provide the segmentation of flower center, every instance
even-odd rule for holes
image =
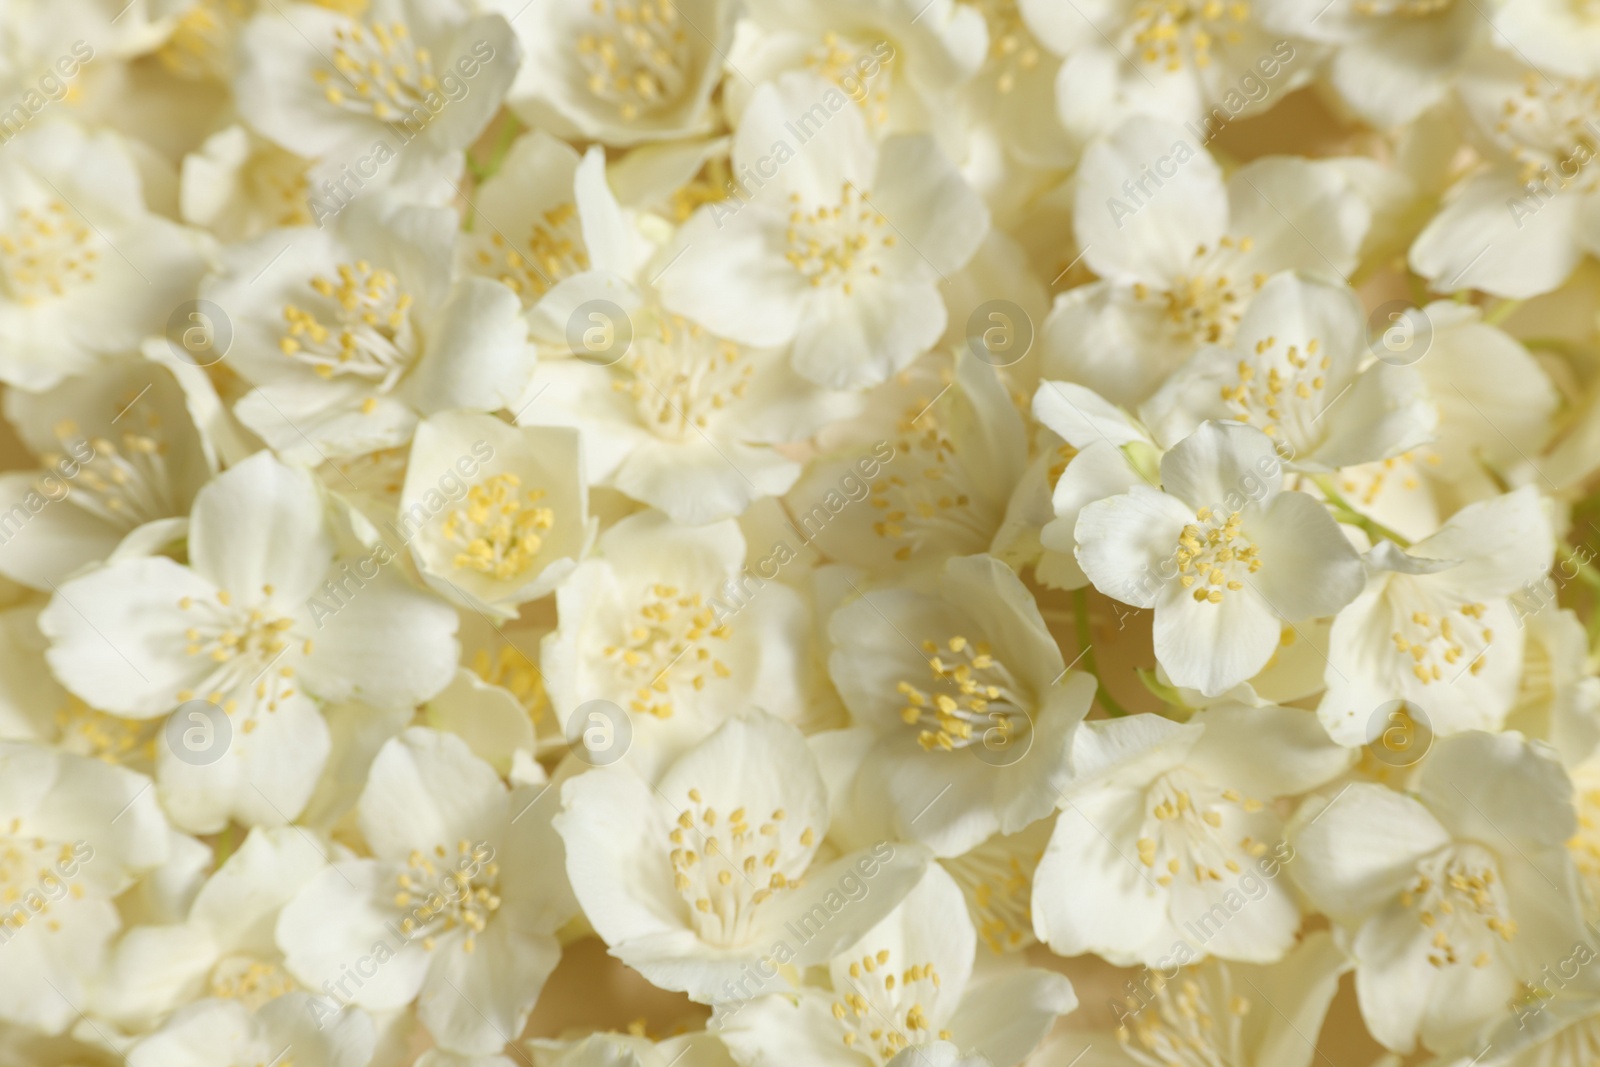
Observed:
[[[1038,43],[1024,22],[1016,0],[979,0],[979,6],[987,21],[990,44],[988,59],[998,93],[1005,94],[1013,90],[1019,75],[1024,75],[1037,67],[1042,54]]]
[[[1419,488],[1418,463],[1437,467],[1442,461],[1439,455],[1431,450],[1414,450],[1377,462],[1344,469],[1339,474],[1341,492],[1356,498],[1365,505],[1372,506],[1389,483],[1391,474],[1399,479],[1403,490],[1410,491]]]
[[[93,230],[71,215],[66,203],[53,201],[39,209],[21,207],[16,210],[11,224],[0,236],[0,279],[8,295],[23,305],[36,305],[45,299],[63,296],[69,288],[92,282],[96,276],[93,267],[99,257],[99,251],[92,246]]]
[[[590,92],[613,105],[622,119],[631,122],[642,114],[671,106],[687,90],[693,58],[690,39],[671,0],[640,0],[634,5],[621,0],[591,0],[589,6],[595,24],[577,37],[578,58],[587,73]]]
[[[410,910],[399,926],[409,939],[421,938],[424,949],[431,951],[436,947],[438,938],[458,929],[466,931],[461,946],[466,953],[474,953],[477,939],[501,904],[498,882],[499,866],[493,860],[494,850],[484,843],[474,845],[463,838],[457,842],[457,856],[454,865],[447,865],[448,851],[441,845],[435,847],[431,856],[417,849],[410,852],[405,869],[395,876],[396,892],[392,901],[396,907]]]
[[[657,317],[654,330],[641,333],[630,348],[623,367],[630,379],[612,381],[612,390],[631,396],[642,424],[663,439],[680,440],[689,435],[691,427],[705,429],[712,415],[746,396],[755,368],[746,361],[738,345],[710,336],[702,327],[675,315]]]
[[[1211,50],[1216,43],[1237,44],[1241,39],[1240,26],[1250,18],[1250,5],[1240,0],[1150,0],[1137,6],[1133,13],[1133,42],[1143,62],[1153,64],[1160,63],[1170,72],[1184,69],[1186,52],[1196,69],[1205,69],[1212,61]]]
[[[244,0],[199,0],[178,18],[169,37],[157,52],[158,59],[169,72],[186,79],[225,78],[231,73],[231,49],[234,35],[240,24],[250,16],[250,7]]]
[[[413,301],[411,295],[400,290],[395,274],[364,261],[337,266],[338,283],[324,276],[313,277],[308,285],[321,300],[319,309],[309,310],[287,303],[281,312],[287,327],[278,344],[284,355],[310,367],[318,376],[328,380],[337,375],[353,375],[375,382],[380,391],[390,390],[410,363],[417,343],[408,315]],[[377,403],[370,397],[363,410],[370,412]]]
[[[883,513],[871,526],[877,537],[899,543],[893,557],[904,562],[927,543],[955,542],[960,547],[956,553],[983,551],[993,537],[997,516],[984,516],[974,507],[968,467],[961,462],[956,442],[939,425],[935,412],[924,405],[920,408],[907,408],[908,417],[920,412],[920,418],[902,418],[896,455],[910,455],[914,473],[907,477],[898,472],[881,476],[871,484],[870,506]],[[921,433],[912,428],[917,421],[929,424]]]
[[[260,606],[246,607],[237,603],[229,590],[219,590],[214,600],[185,597],[178,602],[179,608],[189,614],[191,625],[185,630],[187,656],[208,658],[215,666],[199,686],[206,699],[230,715],[239,709],[238,700],[231,696],[242,688],[253,686],[255,700],[266,702],[268,712],[276,711],[278,701],[290,697],[295,690],[286,684],[294,675],[294,667],[286,665],[271,673],[270,669],[289,649],[297,636],[290,632],[295,624],[293,617],[268,615]],[[197,690],[184,689],[175,695],[179,704],[196,698]],[[246,734],[254,730],[256,721],[252,715],[241,727]],[[314,643],[307,637],[301,646],[302,654],[310,655]],[[263,604],[273,596],[273,586],[262,586]]]
[[[942,981],[931,963],[914,964],[897,973],[890,968],[891,950],[883,949],[851,962],[848,969],[851,985],[832,1006],[832,1013],[843,1031],[843,1044],[873,1057],[880,1065],[908,1046],[935,1040],[950,1040],[952,1034],[943,1028],[935,1032],[924,1003],[937,1004]]]
[[[1247,279],[1235,280],[1230,271],[1236,268],[1238,257],[1253,250],[1253,239],[1223,236],[1214,249],[1203,244],[1196,247],[1188,271],[1177,276],[1168,288],[1155,294],[1163,302],[1165,315],[1178,337],[1215,344],[1230,343],[1242,315],[1245,301],[1265,284],[1268,276],[1257,271]],[[1148,287],[1137,283],[1133,289],[1135,299],[1142,301],[1153,296]]]
[[[210,995],[214,997],[241,1000],[252,1012],[267,1002],[298,989],[297,983],[282,966],[246,956],[228,956],[219,963],[212,974]]]
[[[1319,358],[1320,340],[1314,337],[1308,341],[1304,353],[1294,344],[1280,352],[1276,337],[1270,336],[1257,342],[1254,348],[1255,360],[1241,359],[1237,365],[1237,384],[1220,387],[1221,399],[1229,404],[1237,421],[1258,426],[1268,437],[1278,437],[1281,423],[1287,419],[1295,430],[1302,433],[1310,429],[1326,403],[1320,398],[1327,385],[1325,374],[1331,364],[1331,357],[1324,355]]]
[[[128,719],[98,711],[69,694],[64,705],[56,710],[54,716],[60,745],[68,751],[114,764],[153,762],[157,755],[156,740],[161,728],[161,721]]]
[[[1043,835],[1034,827],[1013,835],[997,835],[968,853],[940,862],[961,888],[976,919],[977,931],[991,950],[996,954],[1032,943],[1031,892],[1032,878],[1048,839],[1049,821],[1042,821]]]
[[[1234,808],[1249,815],[1263,811],[1263,802],[1204,782],[1189,773],[1178,771],[1162,775],[1146,790],[1146,818],[1136,846],[1142,865],[1163,871],[1156,879],[1161,886],[1171,885],[1173,879],[1188,873],[1197,884],[1207,881],[1221,882],[1224,870],[1235,875],[1242,873],[1240,858],[1253,859],[1265,854],[1269,846],[1246,835],[1235,845],[1228,844],[1222,833],[1227,809]]]
[[[492,655],[487,649],[479,648],[472,656],[470,668],[486,683],[498,686],[510,692],[524,708],[533,722],[538,723],[546,713],[549,703],[542,677],[524,653],[508,644],[501,644],[497,652]]]
[[[298,157],[273,145],[266,145],[253,153],[247,171],[247,178],[253,198],[258,204],[265,205],[274,224],[283,227],[309,225],[313,220],[309,205],[310,189],[305,162]]]
[[[676,672],[687,673],[693,690],[702,690],[710,678],[731,678],[731,669],[708,649],[696,645],[705,636],[726,642],[734,631],[726,622],[718,623],[712,608],[705,604],[700,593],[686,594],[671,585],[651,584],[621,641],[605,647],[602,653],[635,688],[630,710],[666,719],[675,711],[670,691]]]
[[[1579,873],[1592,890],[1600,890],[1600,782],[1596,782],[1594,772],[1581,769],[1574,772],[1574,778],[1588,779],[1587,783],[1574,792],[1578,823],[1578,833],[1566,843]]]
[[[1494,632],[1481,622],[1486,606],[1481,603],[1465,603],[1439,612],[1415,610],[1406,618],[1399,618],[1397,628],[1390,634],[1398,653],[1411,658],[1413,675],[1424,685],[1443,679],[1445,667],[1453,667],[1451,681],[1464,669],[1475,675],[1483,669]],[[1435,598],[1423,597],[1426,607],[1436,607]],[[1466,659],[1466,667],[1456,666]]]
[[[689,806],[681,812],[669,836],[675,887],[689,906],[698,935],[707,942],[722,946],[740,945],[746,940],[755,911],[776,893],[798,886],[813,856],[818,837],[813,827],[801,827],[797,834],[788,826],[784,809],[775,809],[767,821],[752,829],[743,806],[733,810],[720,825],[718,812],[706,805],[698,788],[688,790]]]
[[[1593,163],[1600,152],[1600,135],[1596,134],[1595,117],[1600,111],[1600,79],[1551,78],[1531,72],[1524,77],[1523,90],[1504,99],[1494,131],[1519,168],[1519,181],[1587,192],[1600,188],[1600,175]]]
[[[46,931],[54,933],[62,928],[52,913],[52,897],[61,898],[55,882],[65,880],[56,872],[75,862],[75,846],[71,843],[54,843],[38,837],[28,838],[22,836],[22,820],[14,817],[0,836],[0,930],[7,940],[32,922],[41,923]],[[73,899],[81,899],[85,893],[81,882],[69,882],[68,891]]]
[[[1232,512],[1225,519],[1208,507],[1203,507],[1196,512],[1197,523],[1184,525],[1175,557],[1180,585],[1191,590],[1196,602],[1221,603],[1227,592],[1240,590],[1243,586],[1242,576],[1255,573],[1261,568],[1257,545],[1241,530],[1242,519],[1239,512]]]
[[[442,530],[445,539],[462,547],[453,558],[454,566],[505,580],[521,576],[532,568],[543,545],[543,533],[554,526],[554,511],[537,505],[545,496],[543,489],[521,491],[521,480],[513,473],[500,473],[474,484],[467,493],[464,506],[452,511],[447,517]]]
[[[1434,931],[1427,959],[1435,968],[1444,968],[1468,960],[1475,969],[1487,965],[1500,945],[1513,941],[1518,925],[1510,918],[1507,900],[1493,857],[1478,845],[1465,845],[1449,848],[1419,862],[1415,877],[1399,899],[1404,908],[1416,910],[1421,925]]]
[[[887,121],[889,89],[885,68],[893,61],[893,53],[879,61],[879,72],[869,77],[862,77],[874,52],[863,43],[843,38],[832,30],[823,35],[822,44],[804,55],[805,66],[835,84],[856,102],[871,125],[881,125]],[[852,84],[845,85],[847,76]]]
[[[580,219],[574,202],[567,202],[545,211],[531,227],[525,247],[515,248],[498,231],[488,235],[493,251],[480,247],[476,257],[480,267],[516,292],[526,306],[533,304],[560,280],[589,269],[590,261],[582,243]]]
[[[1146,972],[1153,998],[1147,1003],[1130,996],[1126,1002],[1131,1014],[1124,1015],[1115,1032],[1124,1053],[1143,1067],[1234,1067],[1244,1062],[1241,1047],[1242,1021],[1252,1007],[1250,999],[1232,994],[1231,976],[1225,964],[1212,964],[1201,969],[1187,968],[1173,981],[1156,972]]]
[[[336,28],[332,62],[334,70],[318,69],[312,75],[329,103],[346,111],[384,121],[414,119],[425,124],[433,115],[424,102],[427,95],[437,91],[439,84],[434,72],[429,51],[412,43],[406,23],[373,21],[369,26],[353,21],[346,26]]]
[[[980,743],[996,750],[1021,741],[1023,733],[1031,727],[1021,689],[1004,664],[995,658],[986,642],[974,643],[957,634],[946,641],[947,655],[931,640],[921,643],[933,676],[935,692],[928,692],[909,681],[901,680],[895,689],[907,701],[900,714],[904,722],[918,729],[917,740],[926,752],[936,748],[949,751]]]
[[[70,419],[58,424],[54,431],[65,452],[79,457],[92,448],[91,458],[79,464],[78,476],[67,481],[67,498],[85,510],[127,531],[146,522],[182,514],[185,509],[180,503],[166,461],[168,443],[159,436],[160,417],[149,411],[144,419],[150,434],[128,431],[121,436],[121,448],[107,437],[87,441]],[[44,466],[58,470],[65,461],[63,454],[51,453],[40,456]],[[61,491],[42,479],[36,487],[46,496],[54,496]]]
[[[811,285],[838,284],[846,295],[852,294],[854,279],[864,272],[875,276],[883,273],[878,261],[883,248],[893,247],[897,241],[894,235],[881,232],[887,220],[868,203],[867,193],[859,193],[847,182],[842,188],[838,205],[820,206],[808,212],[801,208],[799,193],[791,194],[792,207],[787,232],[788,249],[784,257]]]

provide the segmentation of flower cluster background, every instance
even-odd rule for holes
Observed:
[[[1563,0],[0,0],[0,1067],[1594,1067],[1600,1057],[1600,6]]]

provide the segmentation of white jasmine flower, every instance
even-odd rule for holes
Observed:
[[[978,70],[989,44],[984,17],[972,7],[947,0],[874,0],[865,4],[848,4],[833,0],[803,0],[793,3],[760,0],[750,5],[749,19],[740,24],[729,59],[754,82],[730,81],[731,113],[740,117],[754,87],[777,80],[786,71],[810,71],[834,84],[856,103],[871,129],[877,132],[920,132],[949,125],[952,93]]]
[[[834,957],[828,967],[828,985],[770,994],[747,1004],[723,1004],[713,1021],[741,1066],[762,1067],[799,1054],[808,1062],[831,1067],[880,1067],[908,1050],[941,1042],[976,1053],[982,1061],[1007,1067],[1024,1061],[1058,1017],[1075,1010],[1078,1001],[1067,978],[1044,969],[1020,968],[975,973],[976,934],[963,913],[961,891],[944,869],[935,863],[890,915]]]
[[[658,512],[641,512],[616,523],[598,540],[596,556],[580,564],[555,593],[560,626],[544,640],[540,658],[552,708],[574,742],[581,730],[569,718],[588,700],[609,700],[628,713],[634,740],[630,759],[644,769],[672,759],[724,721],[758,702],[780,718],[797,722],[805,710],[809,664],[803,659],[810,625],[805,602],[794,589],[746,570],[746,542],[732,519],[699,527],[680,527]]]
[[[822,964],[869,929],[899,903],[925,869],[925,854],[911,845],[883,843],[832,859],[817,859],[829,822],[828,796],[815,759],[797,729],[762,711],[728,721],[669,766],[656,782],[641,776],[629,761],[589,771],[565,782],[557,827],[567,847],[567,875],[588,920],[617,957],[662,988],[685,991],[693,1000],[708,1003],[767,989],[781,970]]]
[[[578,434],[560,427],[515,428],[491,415],[460,411],[436,414],[417,425],[400,506],[400,521],[425,580],[450,600],[504,618],[514,617],[518,604],[547,595],[572,571],[591,536]],[[440,479],[467,484],[463,495],[452,500],[440,489]]]
[[[1370,361],[1361,304],[1347,287],[1310,280],[1287,272],[1273,276],[1261,289],[1239,322],[1232,346],[1205,346],[1176,371],[1140,410],[1165,440],[1179,440],[1207,419],[1232,420],[1256,427],[1289,449],[1289,460],[1299,470],[1326,471],[1391,458],[1429,440],[1438,417],[1418,370]]]
[[[31,396],[13,391],[6,395],[6,414],[38,459],[39,470],[0,475],[0,574],[44,591],[80,570],[120,552],[138,554],[181,536],[195,494],[214,472],[217,456],[195,424],[184,387],[172,372],[152,360],[121,360],[93,376],[68,379],[45,393]]]
[[[350,456],[406,444],[419,417],[454,408],[500,409],[523,392],[535,361],[515,293],[488,278],[451,276],[457,219],[450,209],[407,206],[376,196],[355,202],[326,227],[275,231],[230,251],[225,271],[209,280],[202,293],[228,314],[235,334],[228,363],[255,387],[234,408],[237,417],[279,453],[310,464],[332,456]]]
[[[1166,121],[1138,116],[1086,149],[1078,174],[1072,222],[1086,264],[1102,279],[1061,294],[1039,337],[1048,374],[1085,384],[1114,403],[1134,404],[1149,396],[1167,375],[1203,344],[1230,344],[1247,306],[1272,274],[1291,268],[1337,279],[1353,271],[1371,211],[1336,165],[1289,158],[1263,159],[1242,168],[1225,183],[1218,165],[1188,130]]]
[[[147,335],[161,332],[171,312],[190,295],[204,268],[201,240],[149,210],[137,158],[125,143],[108,130],[92,134],[69,122],[49,122],[29,126],[9,140],[0,158],[0,380],[28,392],[48,389],[69,376],[95,371],[109,358],[136,350]]]
[[[1056,107],[1056,84],[1062,61],[1033,30],[1017,0],[988,0],[976,5],[987,24],[988,52],[979,70],[962,88],[961,97],[972,115],[971,135],[995,137],[1008,153],[1027,164],[1042,167],[1063,167],[1075,163],[1079,146],[1060,121]]]
[[[710,132],[715,118],[711,97],[718,84],[732,26],[733,7],[722,0],[579,0],[486,0],[485,6],[509,17],[527,56],[510,91],[510,104],[532,124],[574,139],[592,139],[622,146]]]
[[[376,1012],[401,1008],[417,997],[417,1016],[442,1048],[481,1056],[499,1051],[509,1034],[519,1033],[560,952],[553,933],[573,912],[569,891],[551,872],[560,870],[561,844],[551,829],[554,797],[536,802],[544,786],[507,786],[457,737],[417,726],[385,744],[374,761],[359,806],[358,823],[373,857],[337,861],[313,878],[279,915],[276,935],[289,969],[305,986]]]
[[[1522,981],[1529,981],[1546,964],[1564,958],[1581,932],[1571,861],[1563,844],[1575,829],[1568,781],[1556,762],[1515,734],[1493,735],[1474,731],[1438,741],[1422,767],[1411,795],[1370,783],[1354,782],[1327,804],[1307,802],[1289,830],[1296,857],[1291,872],[1312,903],[1349,932],[1362,1016],[1373,1036],[1395,1052],[1411,1052],[1418,1038],[1431,1049],[1448,1049],[1505,1011]]]
[[[76,1022],[101,974],[111,940],[122,923],[115,900],[139,878],[169,860],[171,834],[146,777],[94,759],[68,754],[40,744],[0,741],[0,948],[6,962],[0,973],[0,1020],[57,1035]]]
[[[1359,556],[1321,504],[1307,494],[1282,490],[1282,462],[1270,439],[1254,427],[1208,421],[1160,458],[1161,490],[1134,484],[1127,493],[1084,506],[1075,529],[1078,563],[1099,591],[1122,602],[1154,610],[1154,645],[1157,658],[1174,683],[1214,696],[1250,678],[1265,666],[1278,646],[1284,624],[1336,613],[1360,593],[1364,574]]]
[[[1318,711],[1332,738],[1351,747],[1368,743],[1370,717],[1387,702],[1399,699],[1422,709],[1437,733],[1498,728],[1513,705],[1522,666],[1524,637],[1508,598],[1550,570],[1555,547],[1537,492],[1531,487],[1462,508],[1431,536],[1405,549],[1384,541],[1368,556],[1369,577],[1365,590],[1335,618],[1328,651],[1327,692]]]
[[[454,613],[393,576],[379,576],[354,588],[350,574],[338,571],[319,496],[309,476],[262,453],[220,475],[195,496],[187,567],[163,556],[123,559],[62,584],[39,623],[52,645],[46,656],[60,683],[92,706],[133,719],[159,719],[188,701],[205,700],[222,709],[231,724],[229,748],[214,762],[194,766],[166,744],[158,757],[162,803],[180,825],[205,833],[223,828],[230,816],[248,824],[276,824],[291,818],[305,805],[327,752],[327,731],[311,697],[327,700],[358,698],[384,705],[415,703],[445,687],[455,666]]]
[[[677,522],[695,526],[741,515],[755,499],[782,494],[793,485],[803,466],[774,447],[806,438],[831,418],[855,410],[852,396],[820,388],[793,372],[785,350],[738,345],[650,302],[630,312],[631,341],[618,359],[544,359],[529,388],[533,398],[518,417],[525,424],[572,426],[582,435],[591,482],[617,489],[670,515]]]
[[[183,219],[190,224],[204,227],[229,243],[250,240],[273,228],[304,226],[315,222],[309,202],[312,196],[308,161],[239,125],[231,125],[211,135],[194,151],[184,157],[181,173],[180,204]]]
[[[928,136],[891,137],[880,146],[871,141],[864,121],[842,90],[811,74],[788,74],[756,91],[735,136],[731,157],[742,186],[739,198],[703,207],[681,230],[674,244],[679,258],[664,269],[658,281],[665,306],[730,339],[762,347],[793,343],[794,369],[807,378],[833,388],[860,388],[880,383],[935,343],[944,331],[947,316],[936,283],[970,259],[988,227],[988,211]]]
[[[1458,94],[1481,142],[1485,165],[1464,179],[1410,247],[1409,265],[1440,293],[1473,288],[1511,298],[1526,298],[1554,290],[1568,278],[1587,252],[1594,253],[1600,244],[1592,221],[1599,181],[1595,178],[1593,121],[1600,104],[1600,89],[1587,77],[1553,75],[1523,66],[1510,57],[1492,53],[1479,60],[1462,76]]]
[[[1278,798],[1297,796],[1341,774],[1352,756],[1329,741],[1313,715],[1303,710],[1223,704],[1211,707],[1183,726],[1149,714],[1084,726],[1078,736],[1074,766],[1081,783],[1070,789],[1037,873],[1032,915],[1037,936],[1061,956],[1092,951],[1119,965],[1167,966],[1209,956],[1264,964],[1281,958],[1293,945],[1302,917],[1292,892],[1279,875],[1294,856],[1284,837]]]
[[[941,564],[950,557],[992,551],[1004,520],[1011,495],[1024,473],[1028,449],[1022,418],[997,371],[967,352],[958,352],[954,360],[928,360],[865,396],[866,412],[850,423],[828,429],[828,452],[810,463],[807,473],[785,498],[799,529],[833,559],[868,568],[890,568],[902,563]],[[852,504],[835,512],[828,495],[842,488]],[[872,458],[876,477],[861,477],[865,457]]]
[[[601,282],[590,275],[591,270],[620,280],[632,276],[635,258],[629,226],[607,180],[605,155],[597,145],[583,155],[538,128],[514,141],[500,168],[474,195],[474,228],[461,239],[464,269],[496,279],[516,292],[525,308],[531,308],[556,291],[554,321],[532,320],[563,343],[569,315],[582,303]]]
[[[1094,685],[1084,674],[1070,674],[1025,585],[1003,564],[987,555],[949,559],[932,590],[897,588],[866,592],[834,613],[829,623],[830,674],[852,716],[876,735],[869,760],[886,797],[896,835],[923,842],[941,856],[961,855],[995,833],[1013,833],[1050,813],[1069,779],[1072,733],[1089,709]]]
[[[302,157],[320,159],[381,144],[402,157],[401,167],[416,166],[468,146],[491,120],[519,67],[520,51],[506,19],[494,14],[472,15],[461,2],[425,3],[420,0],[380,0],[376,4],[337,10],[328,5],[294,2],[262,9],[241,32],[234,90],[238,99],[251,102],[243,115],[256,131]]]

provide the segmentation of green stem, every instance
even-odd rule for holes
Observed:
[[[1487,324],[1493,326],[1499,326],[1522,306],[1526,301],[1519,299],[1503,299],[1488,307],[1483,316],[1483,321]]]
[[[1147,691],[1159,699],[1170,709],[1180,714],[1176,715],[1162,712],[1165,717],[1174,718],[1178,721],[1186,721],[1196,710],[1185,702],[1176,687],[1162,683],[1158,680],[1154,669],[1140,669],[1135,672]]]
[[[1097,687],[1096,698],[1110,717],[1123,717],[1129,714],[1111,695],[1101,679],[1092,645],[1088,611],[1087,588],[1082,588],[1073,592],[1074,621],[1084,669],[1095,679]]]
[[[234,851],[234,839],[235,827],[231,822],[218,834],[214,847],[214,865],[213,870],[220,868]]]
[[[1356,510],[1337,490],[1330,475],[1316,475],[1312,479],[1327,499],[1338,521],[1360,527],[1370,535],[1393,541],[1402,548],[1410,547],[1411,542],[1407,538]]]
[[[1430,302],[1426,283],[1420,276],[1413,273],[1408,273],[1408,284],[1413,304],[1417,307],[1423,307]]]
[[[508,113],[489,155],[489,159],[483,164],[477,164],[468,153],[467,164],[476,182],[480,184],[498,173],[513,141],[521,129],[520,123],[514,114]]]

